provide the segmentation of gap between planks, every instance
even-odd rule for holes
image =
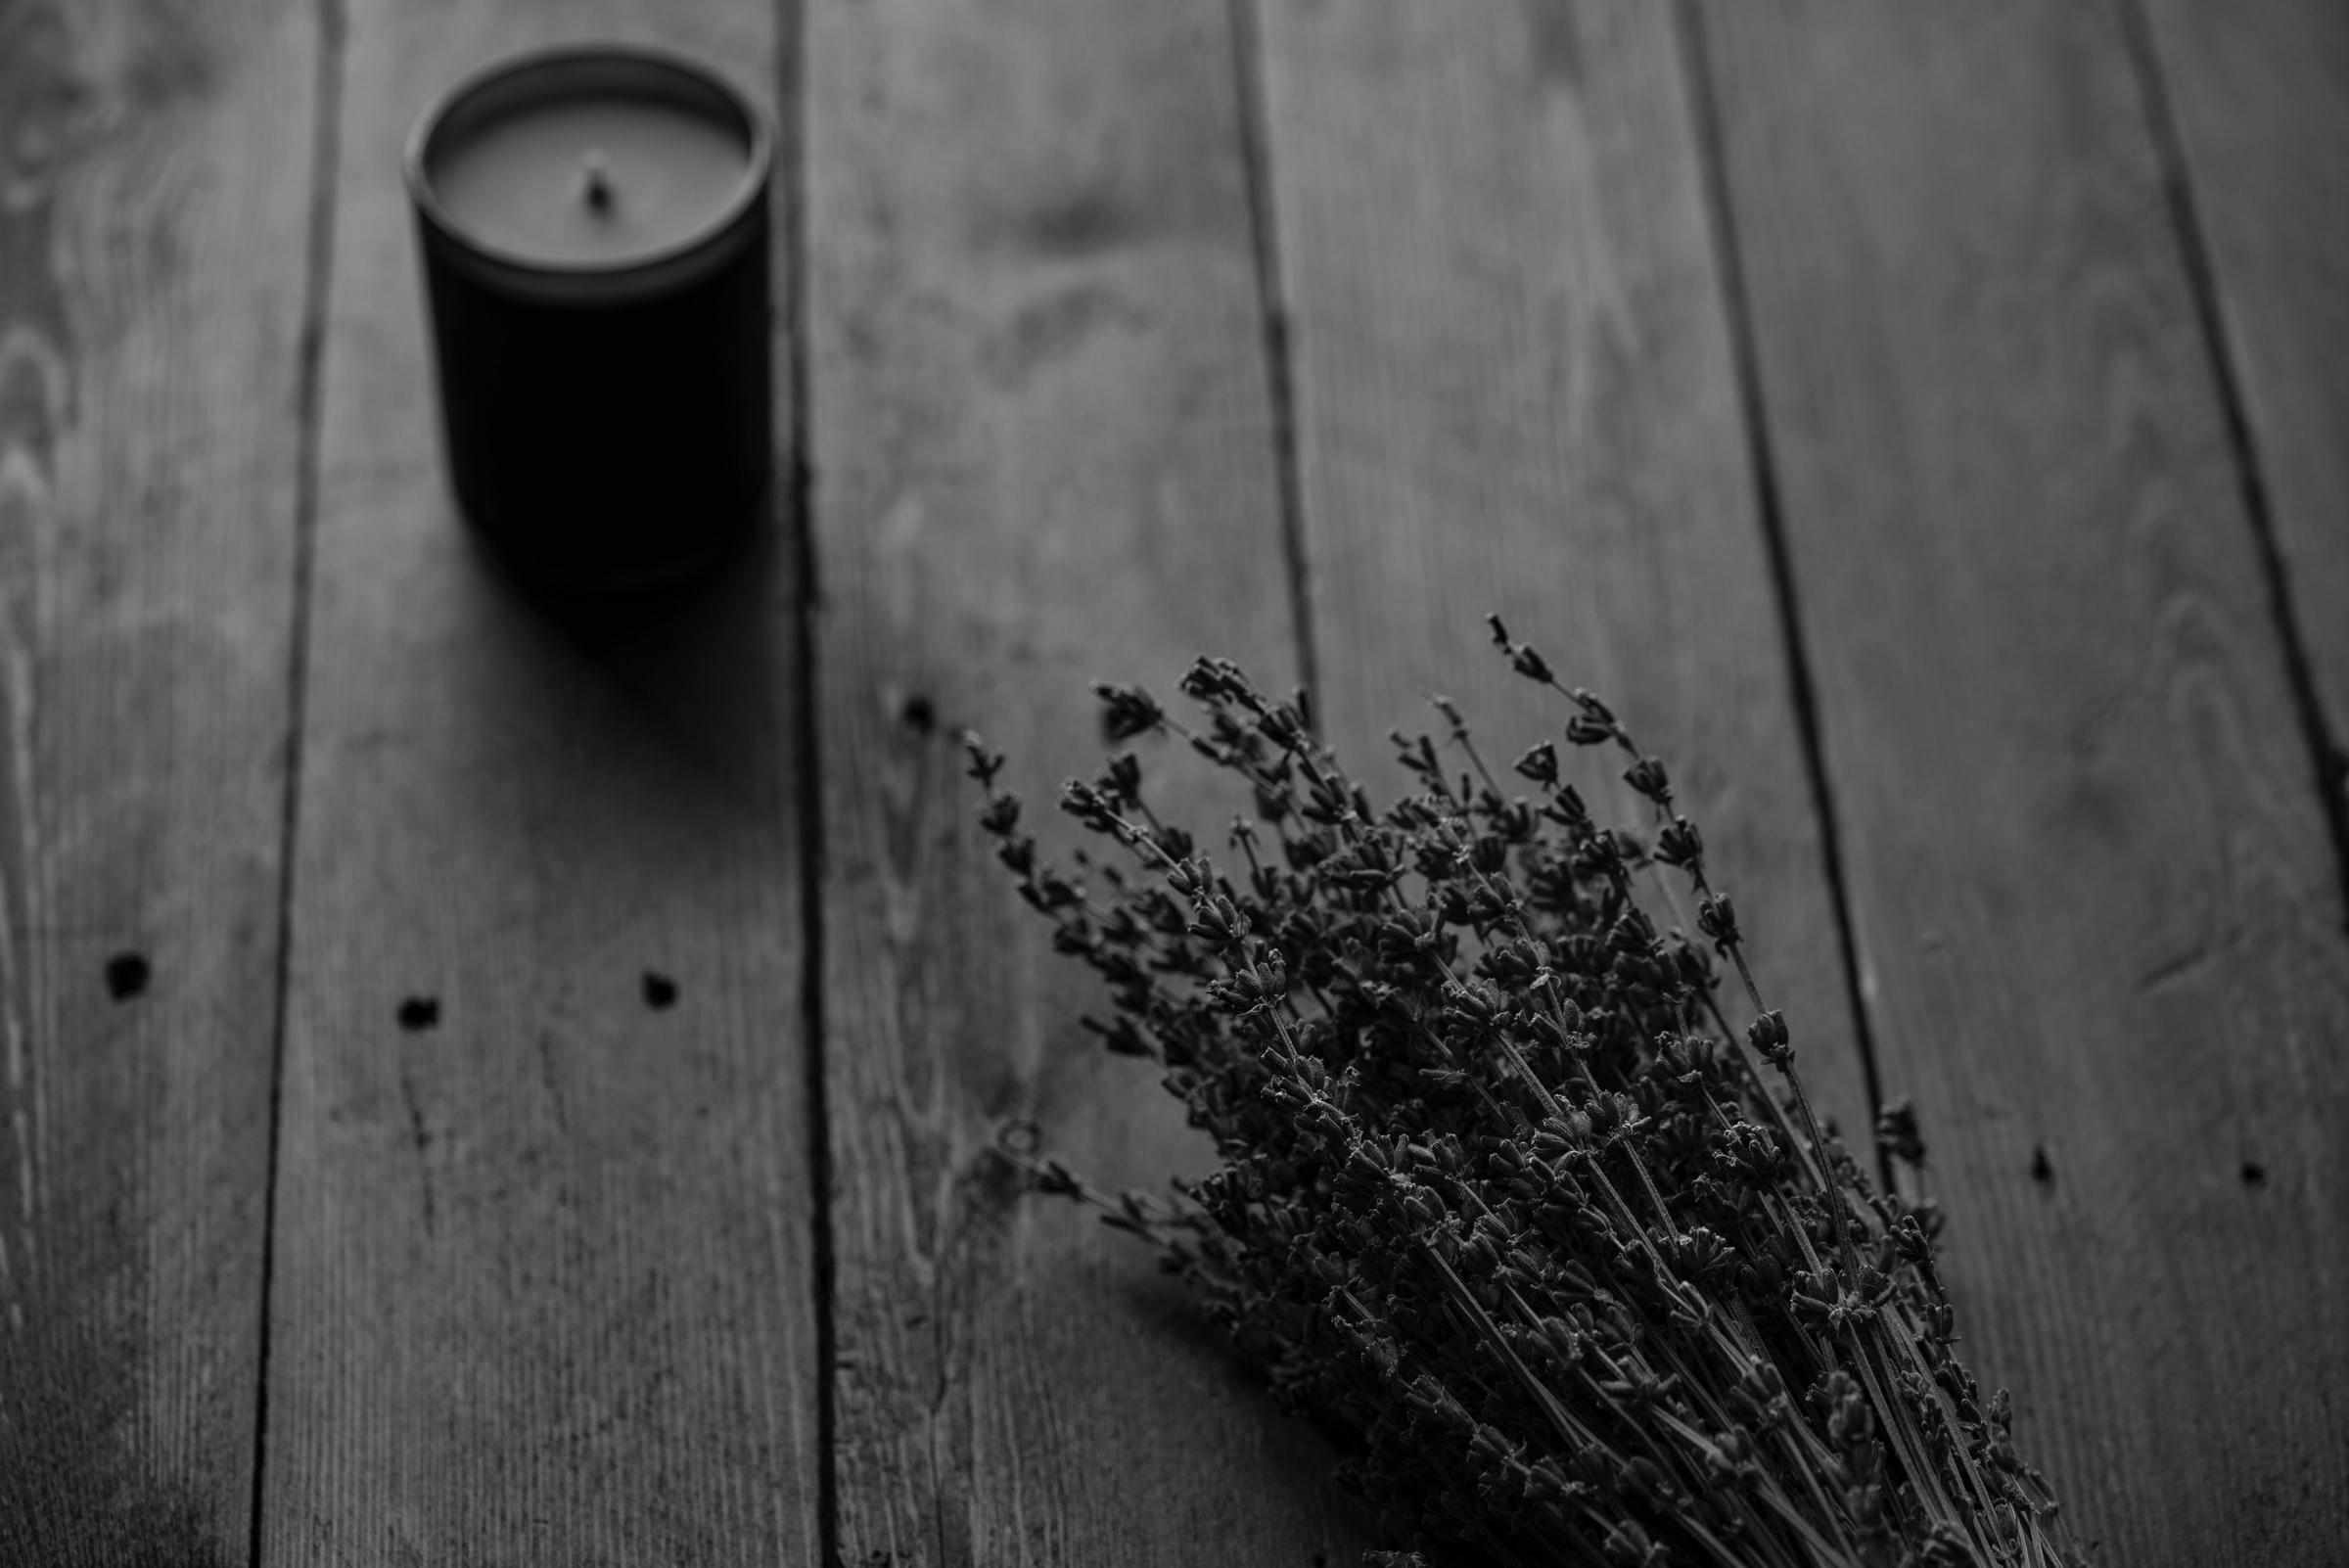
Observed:
[[[250,1568],[263,1565],[271,1298],[275,1254],[276,1187],[294,939],[294,918],[314,547],[318,513],[322,373],[333,258],[345,29],[343,0],[319,0],[309,222],[305,248],[305,276],[298,355],[298,443],[295,515],[294,592],[289,645],[277,934],[265,1152],[252,1475],[248,1540]]]
[[[783,366],[789,438],[777,480],[785,491],[784,525],[792,530],[797,588],[791,606],[795,681],[794,775],[798,793],[801,858],[803,1067],[807,1148],[815,1381],[817,1540],[822,1568],[841,1561],[837,1421],[836,1259],[832,1220],[833,1165],[828,1094],[824,819],[817,610],[823,602],[814,512],[807,273],[813,259],[807,240],[807,6],[821,0],[776,0],[777,106],[782,144],[774,165],[783,182],[779,243],[787,257],[782,309],[789,350]]]
[[[1819,707],[1785,532],[1781,494],[1766,416],[1749,299],[1738,250],[1734,214],[1727,198],[1719,114],[1697,0],[1673,0],[1674,30],[1683,65],[1703,187],[1707,221],[1726,314],[1754,491],[1764,537],[1807,781],[1819,820],[1821,869],[1828,891],[1844,989],[1870,1114],[1881,1113],[1886,1097],[1863,985],[1842,851],[1844,830],[1821,746]],[[1876,1175],[1886,1192],[1906,1191],[1887,1150],[1870,1129],[1863,1130],[1872,1151]]]
[[[2219,280],[2185,152],[2178,113],[2143,0],[2115,0],[2122,33],[2141,87],[2148,135],[2159,165],[2159,177],[2194,308],[2195,320],[2238,480],[2240,499],[2255,547],[2289,688],[2309,753],[2317,796],[2327,828],[2344,932],[2349,932],[2349,754],[2327,720],[2280,541],[2259,439],[2247,408],[2240,351],[2220,298]]]

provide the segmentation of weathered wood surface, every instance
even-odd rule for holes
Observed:
[[[985,729],[1042,817],[1056,780],[1098,760],[1087,679],[1171,680],[1193,652],[1231,652],[1274,683],[1313,669],[1332,738],[1368,767],[1431,687],[1461,700],[1497,764],[1559,721],[1482,643],[1494,607],[1671,759],[1825,1098],[1854,1132],[1866,1109],[1831,874],[1839,859],[1880,1084],[1922,1104],[1971,1362],[2019,1396],[2019,1438],[2109,1563],[2331,1563],[2349,1549],[2349,1066],[2344,901],[2256,522],[2265,515],[2322,732],[2347,733],[2341,27],[2321,4],[1712,5],[821,0],[248,0],[199,7],[0,0],[0,1558],[8,1562],[1121,1564],[1349,1563],[1361,1541],[1322,1445],[1236,1376],[1139,1246],[1021,1186],[987,1149],[1009,1128],[1115,1188],[1208,1162],[1146,1068],[1105,1057],[1075,1021],[1096,998],[1016,902],[974,830],[954,734]],[[801,319],[777,371],[805,400],[806,508],[689,614],[629,628],[552,625],[485,572],[445,500],[397,144],[421,102],[467,69],[530,42],[618,34],[711,58],[780,112],[778,306]],[[1239,803],[1166,757],[1164,799],[1208,828]],[[283,1005],[272,1239],[270,1071]],[[1826,791],[1807,771],[1805,669]]]
[[[2175,0],[2144,0],[2163,106],[2175,128],[2191,215],[2206,252],[2215,300],[2253,455],[2330,747],[2349,745],[2349,10],[2326,0],[2244,0],[2220,8]],[[2336,750],[2325,769],[2337,803],[2349,807],[2349,760]]]
[[[243,1563],[246,1559],[256,1403],[290,628],[295,598],[300,361],[316,39],[308,5],[247,0],[196,10],[39,1],[0,6],[0,1561]]]
[[[1271,4],[1263,25],[1267,145],[1295,373],[1297,457],[1321,705],[1334,744],[1390,781],[1388,730],[1444,732],[1424,694],[1436,689],[1460,702],[1497,772],[1529,745],[1563,731],[1561,704],[1510,672],[1483,626],[1496,610],[1572,683],[1601,692],[1673,777],[1754,938],[1758,979],[1801,1035],[1804,1077],[1866,1159],[1871,1122],[1747,445],[1691,103],[1669,8],[1589,3],[1426,6]],[[1571,757],[1594,805],[1642,833],[1648,818],[1612,751]],[[1650,884],[1660,924],[1676,923]]]
[[[1087,681],[1138,678],[1167,693],[1193,654],[1222,651],[1280,682],[1294,663],[1232,39],[1218,6],[1101,7],[1082,0],[873,6],[813,0],[806,29],[808,337],[822,791],[825,1051],[833,1162],[839,1552],[851,1564],[1197,1564],[1350,1561],[1357,1546],[1324,1445],[1235,1375],[1142,1246],[1062,1200],[1034,1197],[989,1147],[1007,1126],[1032,1124],[1039,1148],[1113,1190],[1207,1170],[1213,1156],[1143,1064],[1108,1058],[1077,1017],[1102,1005],[1087,977],[1055,956],[977,834],[957,733],[975,726],[1017,759],[1013,781],[1045,820],[1060,777],[1093,771],[1104,754]],[[1151,755],[1166,808],[1216,843],[1239,798],[1206,791],[1188,756]]]
[[[1719,3],[1703,11],[1774,457],[1878,1050],[1889,1077],[1915,1084],[1954,1219],[1949,1266],[1977,1371],[2017,1391],[2017,1446],[2043,1462],[2078,1530],[2116,1564],[2325,1563],[2349,1541],[2349,960],[2331,853],[2187,277],[2160,190],[2142,85],[2110,7],[1964,8]]]
[[[772,543],[675,623],[567,636],[505,592],[465,539],[442,487],[424,322],[398,153],[412,116],[446,82],[499,54],[560,37],[642,38],[706,57],[770,104],[777,78],[775,14],[769,5],[370,0],[348,8],[327,334],[279,1164],[260,1560],[268,1564],[547,1561],[588,1565],[817,1561],[817,1299],[804,1053],[790,551]]]

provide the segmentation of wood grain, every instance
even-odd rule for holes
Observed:
[[[1324,715],[1334,742],[1371,776],[1402,782],[1384,738],[1391,727],[1442,732],[1422,694],[1441,690],[1462,703],[1496,769],[1564,724],[1559,705],[1510,672],[1489,642],[1482,617],[1497,610],[1568,681],[1600,691],[1672,776],[1705,836],[1715,879],[1737,899],[1766,996],[1792,1021],[1811,1092],[1867,1153],[1871,1123],[1747,444],[1688,90],[1668,8],[1635,4],[1484,3],[1437,8],[1395,4],[1269,4],[1263,23],[1267,140],[1297,373],[1297,446]],[[1613,753],[1578,756],[1584,788],[1627,826],[1646,825]]]
[[[299,443],[299,354],[317,40],[308,5],[267,0],[185,8],[31,2],[0,7],[0,1561],[220,1564],[246,1561],[257,1397],[263,1222]]]
[[[262,1560],[273,1563],[706,1564],[818,1560],[816,1302],[805,1079],[789,552],[770,541],[705,601],[636,624],[556,625],[512,597],[467,542],[441,482],[425,325],[397,153],[413,115],[447,82],[506,52],[560,39],[620,36],[708,59],[760,101],[773,103],[777,22],[760,0],[686,5],[371,1],[350,6],[324,386],[321,496],[304,719],[275,1251]]]
[[[2220,9],[2164,0],[2141,0],[2147,14],[2167,108],[2174,116],[2194,217],[2207,249],[2216,300],[2292,604],[2332,745],[2349,740],[2349,11],[2322,0],[2256,0]],[[2328,761],[2333,790],[2349,792],[2349,764],[2337,754]]]
[[[1766,397],[1878,1047],[1890,1074],[1917,1084],[1954,1219],[1949,1268],[1976,1370],[2016,1390],[2018,1448],[2046,1467],[2080,1534],[2113,1563],[2320,1564],[2349,1551],[2349,1211],[2348,958],[2324,824],[2129,56],[2106,6],[1891,7],[1815,1],[1769,10],[1718,3],[1704,11]]]
[[[1142,679],[1166,692],[1194,653],[1228,653],[1272,682],[1289,678],[1293,656],[1232,47],[1221,7],[1093,5],[1084,0],[873,5],[815,0],[807,14],[810,418],[818,557],[827,1076],[834,1157],[840,1557],[855,1565],[1310,1563],[1354,1555],[1327,1450],[1234,1374],[1141,1248],[1062,1200],[1030,1196],[989,1147],[1006,1124],[1033,1123],[1042,1149],[1114,1190],[1208,1170],[1212,1153],[1139,1064],[1107,1058],[1077,1019],[1101,998],[1018,903],[976,828],[956,733],[975,725],[1015,760],[1009,777],[1046,819],[1057,779],[1100,762],[1088,679]],[[1156,752],[1160,801],[1213,844],[1238,800]]]

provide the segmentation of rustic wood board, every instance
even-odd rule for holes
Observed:
[[[39,2],[0,8],[0,1560],[244,1563],[252,1502],[288,703],[300,451],[302,325],[317,41],[310,5],[269,0],[182,9]]]
[[[2195,225],[2205,246],[2220,321],[2286,582],[2332,748],[2349,743],[2349,10],[2323,0],[2252,0],[2221,8],[2163,0],[2142,0],[2151,21],[2154,60],[2166,88],[2159,101],[2173,116]],[[2349,788],[2349,764],[2336,749],[2326,770],[2337,802]]]
[[[1266,124],[1283,294],[1296,359],[1296,446],[1321,706],[1333,740],[1368,776],[1400,784],[1387,730],[1444,732],[1422,694],[1440,690],[1462,703],[1497,772],[1526,748],[1564,729],[1562,705],[1512,674],[1490,642],[1482,617],[1496,610],[1571,683],[1601,692],[1646,748],[1665,760],[1750,936],[1764,995],[1792,1021],[1811,1091],[1867,1161],[1871,1119],[1752,468],[1691,102],[1668,7],[1581,3],[1426,7],[1384,0],[1344,6],[1273,3],[1263,16]],[[1646,809],[1621,782],[1618,752],[1572,758],[1594,805],[1644,832]],[[1675,892],[1693,935],[1693,906],[1675,875]]]
[[[808,321],[824,864],[825,1052],[834,1180],[840,1561],[857,1564],[1188,1564],[1350,1562],[1357,1545],[1321,1442],[1235,1375],[1142,1247],[1060,1199],[1030,1196],[989,1146],[1006,1125],[1033,1123],[1042,1149],[1113,1190],[1206,1171],[1213,1156],[1142,1064],[1107,1058],[1077,1019],[1103,1004],[1087,975],[1053,955],[977,833],[956,733],[975,725],[1015,760],[1009,776],[1045,820],[1058,780],[1102,760],[1088,679],[1143,679],[1167,694],[1194,653],[1223,652],[1281,682],[1294,663],[1232,39],[1219,6],[1096,6],[1084,0],[866,5],[815,0],[806,17]],[[1216,845],[1237,798],[1206,791],[1187,755],[1151,754],[1169,810]]]
[[[1767,9],[1716,3],[1703,12],[1766,398],[1878,1048],[1889,1075],[1916,1084],[1954,1217],[1949,1264],[1972,1364],[2017,1394],[2017,1448],[2042,1463],[2100,1560],[2138,1564],[2329,1563],[2349,1548],[2349,958],[2324,821],[2126,40],[2107,6],[1897,7],[1817,1]]]
[[[508,594],[465,539],[442,487],[422,304],[397,154],[413,115],[443,85],[503,53],[559,39],[613,36],[656,42],[711,61],[769,104],[778,78],[774,9],[764,5],[365,3],[350,6],[324,377],[320,500],[303,730],[271,1324],[261,1556],[266,1563],[818,1561],[818,1314],[805,1078],[790,552],[771,540],[716,593],[673,622],[589,635],[557,629]]]

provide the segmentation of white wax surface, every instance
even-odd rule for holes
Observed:
[[[427,172],[432,191],[457,228],[484,245],[529,260],[569,264],[622,263],[660,253],[708,230],[739,191],[750,166],[750,152],[737,133],[687,106],[651,98],[607,93],[526,105],[475,127],[436,154]],[[600,208],[587,199],[585,173],[592,153],[599,156],[610,199]]]

